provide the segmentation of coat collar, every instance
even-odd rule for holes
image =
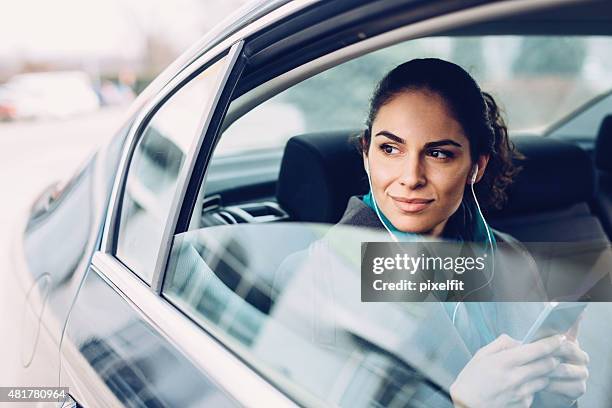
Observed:
[[[384,229],[384,225],[383,225],[374,211],[364,203],[360,196],[352,196],[349,200],[345,211],[338,224],[357,226],[379,229]]]

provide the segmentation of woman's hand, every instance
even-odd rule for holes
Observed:
[[[560,335],[548,337],[529,344],[524,344],[504,334],[489,344],[481,348],[468,363],[460,373],[450,388],[450,393],[456,407],[478,408],[483,407],[491,408],[500,407],[529,407],[533,401],[534,394],[550,385],[549,377],[560,367],[559,353],[563,343],[564,336]],[[571,351],[565,349],[563,353],[569,353],[573,355]]]
[[[566,339],[558,350],[553,354],[561,360],[561,364],[551,373],[549,385],[539,394],[535,397],[541,405],[548,407],[569,407],[573,405],[577,399],[583,395],[586,391],[586,384],[589,374],[587,366],[589,359],[588,353],[582,350],[576,337],[579,323],[579,320],[566,334]]]

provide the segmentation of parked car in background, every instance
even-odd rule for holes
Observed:
[[[66,118],[74,115],[93,111],[99,108],[100,102],[92,86],[92,82],[86,73],[77,71],[55,71],[18,74],[14,76],[7,82],[0,86],[0,120],[8,120]]]
[[[596,149],[599,125],[612,110],[604,96],[612,87],[611,77],[600,73],[612,70],[612,3],[603,1],[547,0],[467,1],[354,1],[272,0],[252,2],[188,50],[136,98],[116,136],[69,179],[46,188],[20,221],[13,259],[20,287],[14,289],[23,302],[9,307],[23,314],[23,327],[5,335],[19,336],[21,366],[0,368],[15,372],[15,385],[66,386],[78,407],[305,406],[430,406],[429,395],[441,406],[452,407],[448,389],[457,373],[451,366],[455,333],[429,333],[430,323],[450,317],[398,303],[361,303],[359,295],[359,242],[383,239],[372,231],[352,227],[338,228],[337,252],[329,255],[335,269],[321,268],[313,277],[291,256],[318,241],[340,217],[350,195],[362,194],[367,186],[362,159],[347,140],[362,129],[371,89],[386,71],[409,59],[428,56],[445,58],[465,66],[506,108],[513,139],[527,158],[505,209],[485,214],[492,225],[524,241],[602,242],[609,247],[611,233],[601,226],[611,207],[595,205],[597,182],[591,155],[603,154]],[[580,328],[580,344],[591,356],[591,374],[581,407],[612,407],[609,339],[612,334],[609,303],[589,304]]]

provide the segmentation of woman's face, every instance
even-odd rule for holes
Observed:
[[[448,219],[460,206],[464,191],[470,180],[472,167],[469,141],[461,126],[455,119],[440,96],[427,91],[413,90],[400,94],[381,107],[372,125],[371,141],[367,158],[364,154],[364,165],[368,170],[368,160],[373,193],[380,211],[401,231],[440,236]],[[481,157],[477,179],[481,179],[487,161]]]

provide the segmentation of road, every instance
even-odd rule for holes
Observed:
[[[19,345],[10,343],[20,337],[9,334],[21,328],[21,317],[23,299],[15,299],[14,293],[7,289],[17,287],[10,263],[10,253],[11,243],[16,235],[14,223],[43,188],[54,181],[71,175],[99,146],[107,141],[119,127],[126,107],[103,110],[71,119],[38,122],[0,123],[0,203],[0,367],[4,366],[13,367],[17,364]],[[10,372],[0,369],[0,386],[14,385]]]

